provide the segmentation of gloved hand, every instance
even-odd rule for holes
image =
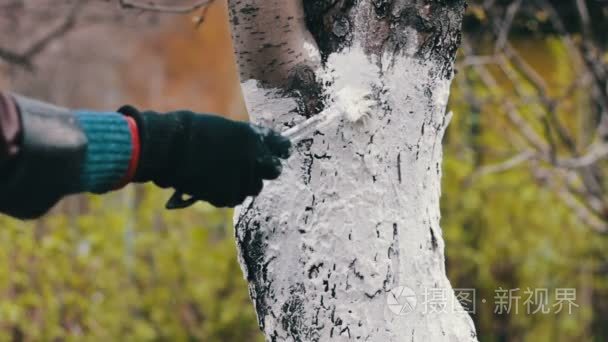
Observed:
[[[196,200],[204,200],[217,207],[232,207],[240,204],[249,196],[257,196],[263,188],[263,180],[272,180],[278,178],[282,170],[281,159],[289,158],[291,145],[290,141],[272,130],[247,123],[229,120],[218,116],[199,114],[188,111],[180,111],[163,114],[149,111],[141,112],[130,106],[119,108],[120,113],[133,117],[136,121],[140,132],[141,154],[139,165],[134,182],[152,182],[163,188],[174,188],[179,193],[190,195]]]

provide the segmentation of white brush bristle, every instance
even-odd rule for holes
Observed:
[[[283,132],[282,135],[292,140],[292,142],[297,142],[313,133],[315,130],[319,130],[339,121],[342,116],[350,123],[358,123],[370,117],[377,106],[370,93],[360,88],[347,86],[341,89],[334,94],[332,104],[322,112],[298,124]]]
[[[353,123],[359,122],[371,115],[376,104],[369,93],[363,89],[349,86],[341,89],[334,95],[334,105],[337,106],[340,112],[344,113],[344,117],[349,121]]]

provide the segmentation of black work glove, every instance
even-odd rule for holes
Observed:
[[[134,182],[152,182],[163,188],[174,188],[177,195],[166,205],[172,209],[188,206],[197,200],[206,201],[217,207],[233,207],[240,204],[249,196],[257,196],[263,188],[263,180],[272,180],[278,178],[282,170],[281,160],[290,157],[291,142],[273,130],[243,122],[234,121],[217,116],[193,113],[189,111],[179,111],[162,114],[150,111],[140,112],[131,106],[125,106],[118,111],[134,118],[138,125],[141,143],[141,156]],[[188,202],[181,199],[181,194],[186,194],[192,197]]]

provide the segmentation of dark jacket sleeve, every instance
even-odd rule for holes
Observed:
[[[2,121],[0,133],[2,164],[0,173],[0,212],[21,219],[36,219],[45,213],[66,194],[73,193],[72,188],[78,182],[86,148],[86,137],[69,110],[12,94],[3,97],[9,105],[2,110],[0,117]]]
[[[6,93],[0,91],[0,175],[5,175],[11,163],[17,155],[19,150],[19,142],[21,130],[21,126],[16,105],[12,97]]]
[[[138,159],[133,162],[137,127],[120,113],[73,110],[18,95],[0,92],[0,212],[20,219],[34,219],[44,214],[66,195],[87,192],[101,194],[117,189],[132,179],[128,177],[131,165],[135,171]]]

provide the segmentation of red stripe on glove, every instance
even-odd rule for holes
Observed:
[[[119,184],[116,189],[122,188],[131,182],[134,178],[136,174],[139,162],[141,151],[141,143],[138,128],[135,120],[131,117],[124,117],[127,121],[131,133],[132,151],[131,158],[128,169],[124,177]]]

